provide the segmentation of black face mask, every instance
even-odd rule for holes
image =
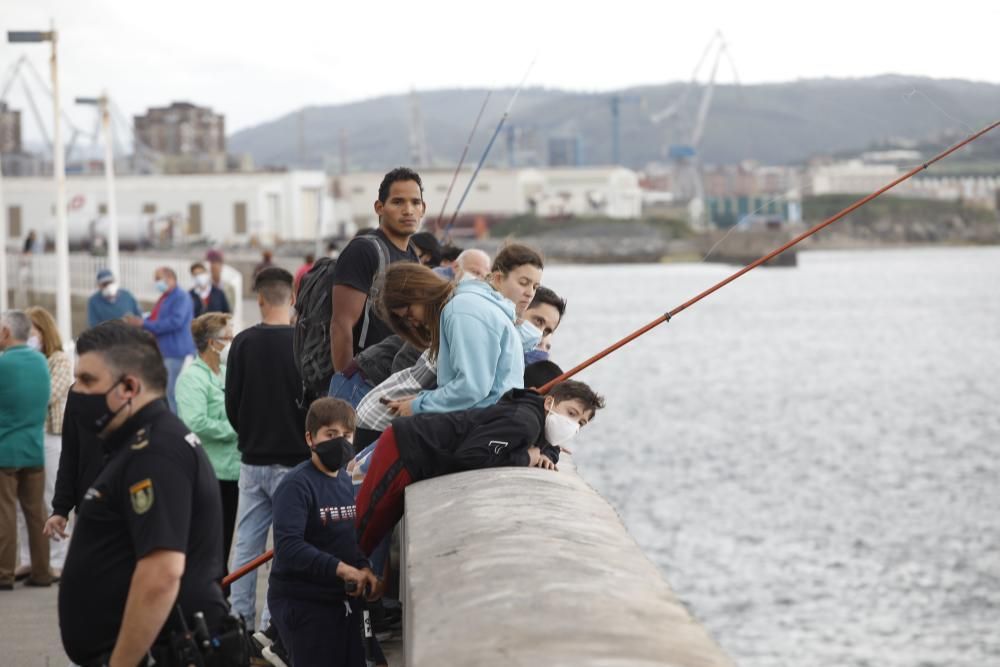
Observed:
[[[354,448],[352,443],[344,437],[340,437],[317,442],[312,449],[316,453],[324,467],[331,472],[335,472],[354,457]]]
[[[73,390],[69,391],[66,406],[66,415],[75,420],[79,427],[99,435],[117,415],[123,409],[131,404],[131,399],[123,405],[116,411],[112,411],[107,404],[107,395],[119,384],[123,381],[124,377],[116,381],[108,391],[102,394],[86,394]]]

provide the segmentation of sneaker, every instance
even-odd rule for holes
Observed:
[[[272,622],[266,630],[253,632],[252,636],[253,640],[257,643],[258,647],[262,650],[271,646],[277,637],[277,630]]]
[[[262,655],[269,663],[275,667],[288,667],[291,661],[281,642],[279,636],[270,646],[262,649]]]
[[[381,642],[401,637],[402,623],[402,609],[398,602],[383,598],[368,605],[371,616],[374,635]]]

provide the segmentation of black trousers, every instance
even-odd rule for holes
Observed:
[[[223,532],[223,546],[224,550],[223,557],[224,566],[228,575],[228,566],[230,551],[234,536],[239,494],[238,481],[227,481],[219,480],[219,486],[222,500]]]
[[[365,656],[361,633],[361,611],[359,602],[339,600],[324,602],[285,597],[272,594],[273,589],[269,589],[268,604],[275,625],[294,667],[365,667]],[[386,660],[379,646],[375,660],[377,664],[385,664]]]

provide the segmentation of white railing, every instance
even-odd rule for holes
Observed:
[[[167,266],[175,271],[182,285],[189,274],[189,268],[192,260],[188,258],[121,255],[119,284],[140,300],[155,301],[159,296],[155,289],[153,276],[157,268]],[[26,291],[54,293],[56,289],[57,264],[55,254],[25,254],[7,253],[8,287],[15,292]],[[108,265],[105,257],[74,253],[70,255],[70,294],[85,297],[96,291],[96,273]],[[239,271],[228,265],[223,268],[222,279],[224,285],[233,289],[226,290],[233,311],[235,327],[239,331],[243,325],[243,276]]]

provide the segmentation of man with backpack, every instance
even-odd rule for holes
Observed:
[[[400,261],[418,262],[418,255],[410,240],[418,228],[426,209],[420,176],[411,169],[400,167],[388,172],[381,182],[374,208],[381,222],[374,232],[357,236],[343,249],[337,260],[322,259],[303,277],[297,303],[298,320],[295,337],[296,357],[300,366],[306,399],[326,394],[345,400],[355,407],[372,386],[354,361],[355,355],[392,334],[392,329],[375,314],[374,305],[379,287],[379,278],[389,264]]]

